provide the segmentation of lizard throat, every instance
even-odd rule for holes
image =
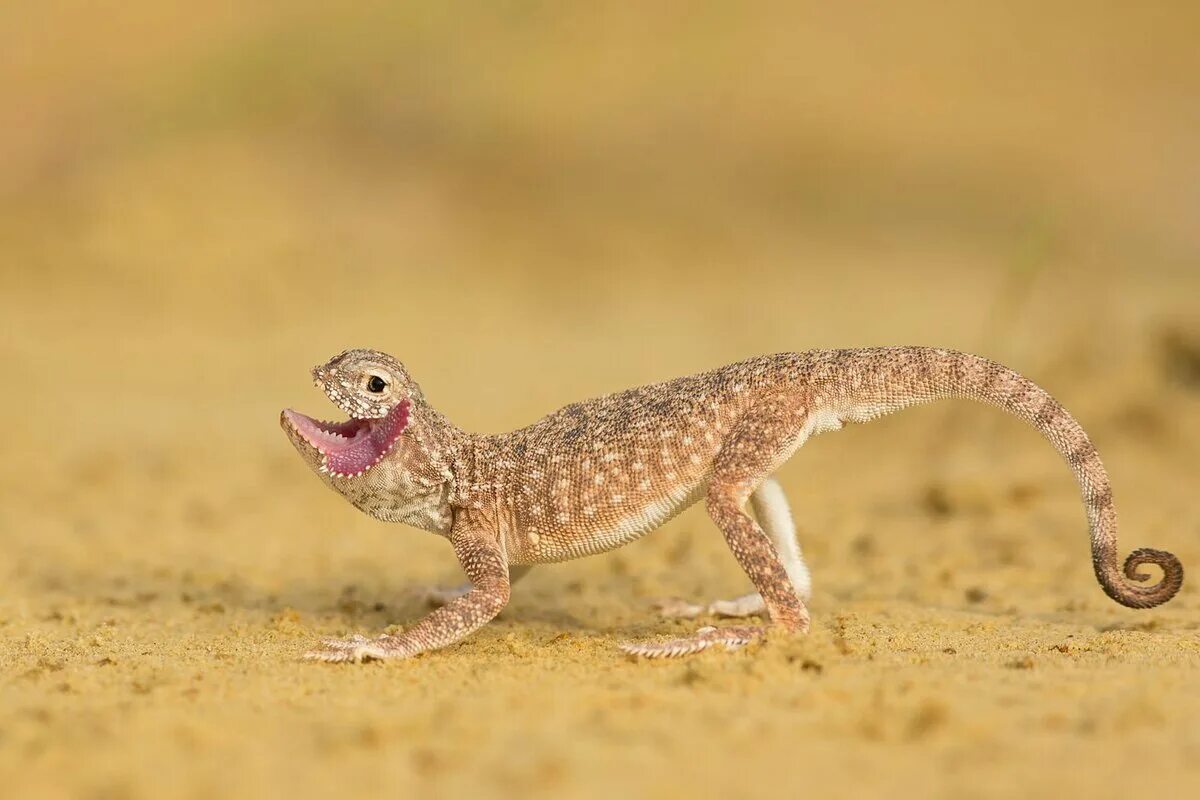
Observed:
[[[390,452],[409,423],[410,402],[405,399],[381,418],[367,419],[352,418],[342,422],[332,422],[317,420],[290,409],[283,411],[284,421],[299,437],[320,455],[319,471],[341,478],[359,477],[371,469]]]

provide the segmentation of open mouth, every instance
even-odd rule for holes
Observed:
[[[320,470],[338,478],[357,477],[367,472],[391,451],[408,424],[410,403],[405,399],[381,418],[367,419],[352,418],[342,422],[332,422],[317,420],[290,409],[283,411],[283,418],[295,433],[323,456]]]

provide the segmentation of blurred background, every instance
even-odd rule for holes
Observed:
[[[765,759],[807,751],[830,730],[845,756],[812,763],[836,797],[841,774],[925,775],[923,758],[940,759],[936,790],[1061,788],[1065,762],[1105,754],[1092,793],[1116,788],[1117,753],[1141,752],[1164,782],[1190,775],[1200,744],[1172,687],[1194,681],[1200,613],[1191,587],[1155,621],[1180,639],[1122,642],[1089,680],[1103,688],[1116,658],[1127,681],[1153,667],[1164,697],[1126,696],[1128,708],[1153,706],[1143,740],[1122,739],[1125,724],[1071,700],[1044,733],[1056,758],[1030,762],[1025,701],[932,695],[888,715],[844,699],[885,694],[922,677],[880,678],[865,661],[840,695],[807,683],[782,705],[759,691],[752,658],[707,668],[708,699],[697,702],[689,665],[644,672],[613,657],[608,640],[583,653],[530,648],[525,636],[660,634],[643,602],[651,595],[740,592],[739,573],[703,515],[685,514],[663,541],[538,575],[486,643],[408,665],[352,672],[311,669],[292,660],[313,636],[404,622],[419,611],[392,598],[406,584],[456,577],[445,545],[360,518],[307,475],[274,425],[280,407],[330,414],[306,370],[348,346],[383,348],[405,361],[434,403],[465,428],[490,432],[520,426],[566,402],[767,352],[880,344],[931,344],[981,352],[1040,380],[1084,421],[1110,463],[1132,546],[1161,546],[1200,558],[1200,517],[1193,496],[1200,438],[1200,6],[1193,2],[944,4],[698,3],[108,3],[13,1],[0,8],[0,339],[6,441],[0,471],[0,635],[4,636],[0,766],[36,791],[99,797],[253,795],[322,785],[293,760],[306,755],[332,783],[362,768],[384,789],[587,793],[600,763],[624,790],[748,793],[789,778]],[[1026,622],[1032,611],[1083,636],[1128,619],[1093,587],[1071,476],[1035,436],[992,411],[948,406],[816,443],[784,481],[806,508],[825,625],[839,608],[902,597],[922,620],[941,608],[966,630],[980,613]],[[459,767],[456,753],[414,750],[414,743],[508,702],[465,700],[489,671],[515,704],[531,671],[553,689],[555,713],[467,743],[503,764],[514,737],[531,747],[503,781]],[[1005,671],[1020,630],[1001,632],[978,653],[980,686],[1032,673]],[[688,780],[660,771],[712,749],[761,770],[749,785],[710,762]],[[670,714],[696,725],[636,732],[664,691],[680,692]],[[999,739],[979,738],[959,703],[983,702]],[[759,668],[797,677],[798,649]],[[913,532],[885,545],[871,531],[906,525]],[[990,782],[968,780],[998,747]],[[625,708],[599,736],[595,714]],[[936,654],[953,648],[929,633],[921,646]],[[707,728],[727,738],[698,745],[690,736]],[[1053,681],[1024,689],[1067,698]],[[803,722],[770,714],[816,707]],[[950,738],[979,746],[949,753]]]

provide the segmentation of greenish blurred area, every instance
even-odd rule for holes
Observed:
[[[471,364],[483,372],[446,390],[503,380],[498,364],[627,358],[630,378],[647,380],[760,351],[919,341],[988,350],[997,357],[1030,357],[1039,343],[1096,324],[1094,348],[1109,349],[1158,313],[1172,319],[1197,309],[1176,287],[1193,287],[1200,241],[1198,6],[1190,1],[1101,8],[1089,3],[908,4],[548,3],[296,3],[209,4],[14,2],[0,11],[0,268],[3,279],[4,354],[20,376],[36,375],[35,351],[95,352],[80,369],[110,370],[105,345],[118,348],[131,370],[150,369],[167,349],[189,360],[216,361],[224,346],[268,346],[308,364],[351,342],[399,350],[423,373],[447,362]],[[615,386],[584,381],[532,399],[534,407]],[[510,408],[477,424],[509,425],[525,412]],[[231,388],[247,376],[211,365]]]

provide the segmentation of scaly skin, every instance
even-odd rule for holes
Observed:
[[[467,434],[429,406],[419,387],[395,358],[373,350],[348,350],[312,372],[317,382],[340,408],[357,420],[405,419],[386,415],[407,411],[406,426],[382,460],[355,476],[331,475],[325,456],[303,435],[290,411],[280,422],[305,461],[330,486],[363,511],[383,520],[408,523],[448,538],[471,583],[471,588],[400,634],[326,641],[310,658],[337,662],[406,657],[460,640],[495,617],[508,602],[512,567],[567,560],[614,549],[639,538],[703,497],[709,513],[760,595],[732,602],[748,614],[764,608],[771,625],[790,632],[807,632],[810,619],[801,594],[807,592],[807,574],[797,549],[782,562],[790,521],[784,504],[781,523],[767,523],[770,503],[783,503],[777,485],[769,494],[770,477],[810,436],[939,398],[963,397],[996,405],[1035,426],[1067,461],[1079,481],[1089,522],[1094,569],[1102,588],[1115,601],[1133,608],[1149,608],[1167,601],[1181,588],[1183,569],[1171,553],[1147,549],[1135,550],[1121,567],[1117,558],[1116,520],[1109,480],[1093,444],[1075,419],[1041,387],[1000,364],[964,353],[921,346],[786,353],[754,358],[707,372],[572,404],[519,431],[495,435]],[[623,646],[627,652],[648,657],[683,655],[720,644],[732,650],[758,638],[764,627],[704,628],[691,638]],[[1161,567],[1164,576],[1151,586],[1137,569],[1147,563]],[[751,496],[767,533],[744,509]]]

